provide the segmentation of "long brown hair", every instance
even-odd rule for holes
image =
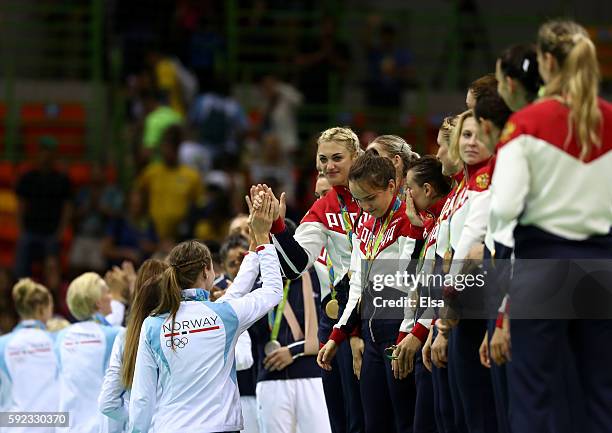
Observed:
[[[143,322],[159,304],[160,296],[160,288],[161,274],[168,268],[168,264],[160,260],[152,259],[147,259],[141,266],[138,271],[136,278],[133,297],[127,322],[121,377],[122,383],[126,389],[130,389],[132,385],[136,356],[142,324]]]
[[[365,181],[371,187],[379,189],[384,189],[388,187],[391,180],[396,181],[396,173],[394,165],[390,159],[380,156],[376,151],[368,150],[356,159],[350,169],[348,177],[350,181],[355,182]]]
[[[595,47],[584,28],[573,21],[555,20],[543,24],[539,29],[537,45],[539,50],[543,53],[550,53],[557,61],[561,72],[545,85],[545,95],[560,95],[569,106],[567,144],[572,136],[575,127],[577,141],[581,148],[581,158],[585,158],[590,152],[592,144],[599,146],[601,142],[602,115],[598,105],[598,87],[600,79],[600,71]]]
[[[163,272],[161,282],[161,298],[160,303],[157,308],[153,311],[154,315],[169,313],[172,321],[172,326],[174,326],[176,314],[179,308],[181,300],[181,290],[193,287],[204,269],[209,269],[212,265],[212,258],[209,249],[202,243],[196,240],[189,240],[179,244],[172,249],[167,258],[167,261],[170,266]],[[171,345],[174,351],[173,337],[171,336]]]

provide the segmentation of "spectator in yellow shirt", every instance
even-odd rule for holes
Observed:
[[[170,107],[182,116],[186,115],[185,100],[181,86],[180,77],[176,65],[171,58],[164,55],[157,49],[152,49],[147,53],[146,60],[155,80],[155,86],[167,94]]]
[[[181,143],[183,134],[180,126],[174,125],[167,128],[163,137],[161,147],[162,161],[149,163],[137,180],[137,187],[143,190],[148,197],[149,211],[158,235],[161,240],[173,240],[177,238],[179,225],[183,222],[192,206],[197,205],[203,195],[202,181],[197,171],[185,165],[178,164],[178,150]]]

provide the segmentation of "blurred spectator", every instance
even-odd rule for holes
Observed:
[[[93,271],[102,272],[106,267],[106,263],[102,253],[102,240],[105,234],[107,225],[110,219],[117,217],[123,208],[123,197],[121,191],[114,185],[107,184],[105,173],[100,165],[96,164],[92,167],[90,183],[82,187],[75,197],[75,235],[73,240],[69,263],[74,274],[80,274],[86,271]]]
[[[366,36],[368,71],[368,76],[365,87],[368,104],[375,106],[400,107],[402,92],[407,85],[412,84],[414,79],[413,54],[408,50],[397,45],[397,31],[391,24],[383,24],[378,28],[377,20],[370,19],[365,32]],[[379,41],[373,41],[372,36],[376,34],[378,29]]]
[[[293,170],[293,166],[287,158],[283,156],[281,149],[281,143],[277,136],[272,134],[266,134],[263,139],[263,148],[260,152],[258,157],[249,163],[251,181],[255,184],[260,183],[266,183],[269,187],[271,182],[277,187],[272,189],[278,194],[285,192],[289,201],[294,200],[295,186]]]
[[[177,238],[179,225],[188,214],[191,207],[198,204],[202,198],[203,194],[202,184],[198,172],[187,166],[179,164],[178,155],[178,150],[183,138],[182,130],[179,126],[173,125],[167,129],[164,134],[161,147],[162,161],[151,163],[137,179],[137,187],[147,194],[149,207],[149,213],[154,223],[157,234],[163,240],[173,240]]]
[[[279,138],[280,146],[280,150],[284,156],[290,156],[298,149],[298,135],[296,113],[297,108],[302,104],[303,96],[296,88],[289,84],[279,81],[274,75],[266,75],[261,79],[260,88],[263,98],[264,107],[263,110],[263,122],[262,129],[264,133],[272,134]]]
[[[339,78],[348,70],[350,63],[350,53],[348,45],[338,40],[336,23],[332,17],[323,17],[320,27],[320,36],[316,39],[308,40],[303,43],[299,54],[296,58],[296,63],[300,70],[299,77],[299,88],[305,93],[307,103],[325,104],[331,100],[329,92],[332,74]]]
[[[18,322],[18,318],[12,298],[12,288],[16,281],[10,269],[0,267],[0,335],[10,332]]]
[[[145,57],[146,63],[150,71],[154,78],[154,86],[165,94],[168,100],[169,105],[173,110],[182,115],[186,115],[186,98],[184,94],[179,71],[182,66],[178,67],[177,64],[178,61],[164,54],[159,49],[153,48],[148,50]]]
[[[198,131],[199,140],[211,153],[216,167],[220,158],[238,158],[240,151],[240,144],[249,124],[243,109],[238,102],[230,95],[229,83],[218,77],[214,89],[198,96],[191,108],[189,115],[190,123],[194,129]]]
[[[221,33],[218,28],[218,20],[213,19],[209,16],[203,16],[199,18],[198,26],[192,34],[189,45],[190,53],[189,55],[191,68],[195,71],[200,87],[200,92],[206,92],[211,90],[211,85],[213,82],[215,67],[219,61],[219,57],[225,47],[225,41]]]
[[[171,36],[172,53],[176,54],[182,61],[186,65],[197,73],[197,66],[203,63],[211,65],[211,70],[215,63],[207,55],[210,41],[206,39],[202,41],[202,45],[198,44],[194,52],[192,44],[194,36],[201,31],[211,29],[205,24],[209,23],[216,28],[222,23],[226,23],[225,16],[223,15],[224,3],[217,0],[175,0],[176,10],[172,20],[172,27],[173,33]],[[215,32],[215,36],[222,37]]]
[[[212,169],[213,162],[212,158],[212,154],[209,148],[206,147],[193,139],[187,139],[182,142],[179,149],[179,163],[189,166],[199,172],[201,178],[205,178]]]
[[[449,64],[449,52],[453,51],[455,66],[458,72],[458,82],[453,84],[457,84],[460,89],[467,87],[471,79],[475,74],[473,64],[474,55],[479,51],[482,55],[482,65],[494,65],[495,59],[487,33],[486,22],[480,10],[479,2],[475,0],[459,0],[452,3],[453,13],[456,17],[452,22],[453,24],[449,29],[444,45],[440,53],[432,82],[432,87],[439,88],[448,77],[455,74],[448,74]]]
[[[184,239],[193,237],[207,241],[214,241],[221,242],[223,239],[228,227],[228,218],[231,213],[231,203],[229,199],[229,177],[223,172],[217,171],[207,175],[206,184],[206,198],[202,203],[192,207],[189,218],[189,227],[183,235]]]
[[[65,317],[69,318],[71,317],[66,300],[66,294],[69,282],[63,274],[59,258],[53,257],[44,262],[44,265],[42,269],[42,276],[41,280],[44,286],[48,287],[54,298],[54,306],[55,312]]]
[[[145,112],[144,128],[142,142],[143,146],[143,150],[147,159],[158,152],[163,135],[167,128],[173,125],[180,125],[183,121],[182,116],[176,111],[163,102],[163,97],[158,91],[150,90],[145,90],[141,95],[141,97]]]
[[[31,272],[31,264],[38,259],[49,260],[53,258],[59,259],[61,237],[68,226],[71,218],[72,208],[71,204],[72,192],[69,178],[55,168],[57,141],[51,137],[43,137],[40,141],[38,165],[24,174],[18,181],[16,187],[16,193],[18,197],[18,213],[17,217],[20,230],[16,253],[16,274],[18,278],[29,276]]]
[[[106,230],[106,235],[102,244],[102,251],[108,266],[119,265],[125,260],[130,260],[136,267],[153,254],[157,248],[158,238],[153,223],[148,215],[146,204],[141,191],[134,189],[130,194],[127,201],[126,214],[110,221]]]
[[[122,61],[123,71],[127,75],[142,71],[144,58],[143,54],[150,45],[152,40],[168,41],[170,32],[170,20],[176,7],[175,2],[171,1],[160,1],[152,4],[150,0],[132,0],[128,1],[119,1],[105,2],[106,10],[114,15],[108,17],[108,25],[112,27],[112,36],[121,44]]]

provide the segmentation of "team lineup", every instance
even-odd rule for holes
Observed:
[[[538,304],[550,300],[555,288],[564,283],[586,300],[596,284],[612,288],[612,278],[606,273],[595,284],[587,270],[577,269],[580,279],[562,280],[572,260],[612,260],[612,105],[598,96],[599,69],[595,47],[583,27],[573,21],[549,21],[540,27],[535,44],[510,45],[496,60],[495,72],[476,79],[468,88],[465,111],[446,117],[439,127],[437,155],[418,155],[402,137],[384,134],[364,144],[349,127],[334,126],[318,134],[316,200],[298,225],[286,218],[286,194],[263,184],[252,185],[245,199],[250,213],[244,221],[244,233],[226,246],[225,255],[235,254],[235,269],[218,278],[208,246],[196,239],[177,244],[164,260],[147,259],[138,271],[125,327],[110,324],[111,305],[107,284],[97,273],[87,272],[70,282],[66,302],[77,322],[55,333],[46,328],[54,307],[48,288],[24,278],[13,287],[13,297],[21,322],[12,332],[0,338],[0,411],[69,413],[69,426],[37,427],[39,432],[157,432],[476,433],[612,433],[612,316],[545,318]],[[248,372],[255,371],[254,394],[244,392]],[[12,427],[7,432],[31,432],[31,427]]]

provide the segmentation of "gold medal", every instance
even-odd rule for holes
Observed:
[[[451,263],[453,258],[453,254],[451,250],[449,248],[445,253],[443,258],[443,262],[442,269],[444,273],[448,273],[450,271]]]
[[[266,356],[268,356],[275,351],[281,348],[282,347],[278,340],[272,340],[268,342],[267,342],[264,347],[264,352]]]
[[[325,309],[326,315],[331,319],[335,320],[338,319],[339,307],[338,301],[336,299],[332,299],[326,304]]]

